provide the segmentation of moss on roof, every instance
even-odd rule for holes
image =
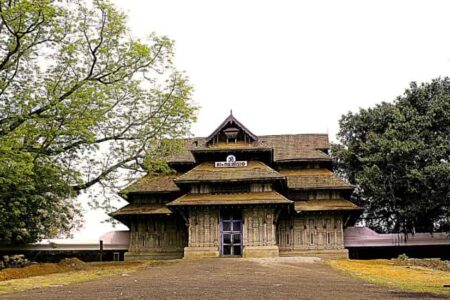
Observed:
[[[180,174],[173,173],[168,175],[160,175],[150,174],[143,177],[132,184],[120,192],[121,195],[126,195],[132,193],[158,193],[175,192],[179,192],[180,190],[173,180]]]
[[[153,203],[132,203],[134,204],[129,204],[110,214],[114,217],[128,215],[138,215],[161,214],[169,214],[173,213],[163,204]]]
[[[216,182],[227,181],[263,180],[264,179],[285,179],[280,174],[265,164],[259,161],[248,161],[247,165],[246,167],[230,168],[216,168],[214,162],[203,162],[186,173],[178,177],[175,181],[178,183],[182,183],[204,181]]]
[[[274,152],[274,161],[304,160],[330,160],[330,157],[318,149],[322,149],[324,150],[329,148],[328,134],[295,134],[293,135],[277,135],[261,136],[259,140],[271,146]]]
[[[316,169],[285,169],[279,170],[280,174],[287,177],[287,184],[288,188],[293,189],[353,189],[353,186],[347,183],[331,171],[327,169],[322,168]]]
[[[299,201],[296,201],[294,205],[297,212],[302,212],[307,211],[305,212],[318,211],[353,211],[351,210],[357,211],[362,210],[358,206],[351,202],[347,200],[343,199],[326,199],[320,200]]]
[[[188,139],[184,139],[184,147],[179,153],[172,155],[169,159],[169,163],[196,163],[191,151],[202,151],[209,150],[216,151],[220,149],[273,149],[275,161],[295,161],[300,160],[329,161],[331,157],[319,150],[324,150],[329,148],[328,134],[293,134],[291,135],[274,135],[258,136],[258,140],[245,145],[231,143],[227,144],[221,143],[217,145],[207,147],[206,142],[206,138],[201,137]]]
[[[239,204],[243,205],[256,204],[290,204],[294,201],[289,200],[280,194],[274,191],[269,192],[240,193],[218,194],[188,194],[184,195],[177,199],[167,204],[169,206],[184,206],[207,205],[224,205]]]

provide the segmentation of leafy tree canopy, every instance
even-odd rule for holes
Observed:
[[[126,16],[107,1],[99,0],[87,3],[82,1],[15,0],[0,2],[0,243],[28,242],[71,231],[79,212],[73,199],[77,192],[98,184],[112,188],[141,172],[164,168],[161,158],[175,151],[178,146],[175,140],[186,135],[195,116],[196,107],[191,100],[192,88],[184,74],[177,71],[173,62],[173,40],[153,34],[146,40],[134,39],[126,25]],[[107,202],[98,204],[104,206]]]
[[[365,219],[368,225],[380,231],[395,232],[425,232],[448,229],[450,203],[450,78],[443,78],[419,85],[412,83],[402,96],[398,97],[393,103],[382,103],[372,108],[362,109],[357,113],[349,113],[341,117],[338,138],[341,144],[333,145],[333,154],[338,171],[357,187],[354,194],[355,199],[365,210]]]

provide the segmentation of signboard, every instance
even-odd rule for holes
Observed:
[[[247,161],[236,161],[236,159],[234,155],[228,155],[225,162],[215,162],[215,167],[218,168],[229,168],[246,167],[247,165]]]

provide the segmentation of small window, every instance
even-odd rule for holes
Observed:
[[[113,260],[116,261],[120,261],[120,253],[118,252],[114,252],[113,255]]]
[[[332,234],[331,232],[327,232],[327,237],[326,241],[327,239],[327,244],[330,245],[332,244]]]
[[[314,245],[314,233],[311,232],[310,235],[310,245]]]

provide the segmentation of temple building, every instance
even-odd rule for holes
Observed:
[[[184,139],[184,149],[167,161],[174,173],[145,176],[120,193],[130,203],[110,215],[127,225],[130,230],[128,251],[124,259],[160,258],[235,257],[310,256],[335,257],[348,257],[348,250],[344,248],[344,228],[352,226],[361,212],[360,208],[348,200],[354,188],[332,172],[332,161],[328,154],[329,143],[327,134],[309,134],[256,136],[231,114],[211,135],[205,138]]]

